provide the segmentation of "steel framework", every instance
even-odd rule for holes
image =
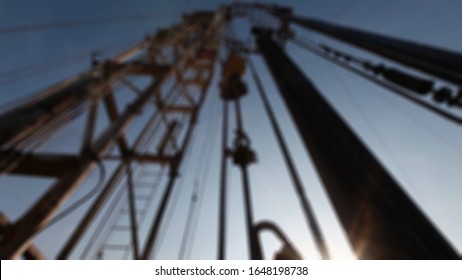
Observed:
[[[134,162],[169,166],[170,178],[162,204],[167,204],[178,174],[178,170],[193,133],[199,111],[203,102],[214,71],[215,58],[219,48],[220,36],[226,22],[225,9],[214,12],[201,12],[185,16],[183,23],[170,29],[165,30],[105,62],[95,61],[93,69],[54,86],[26,104],[4,114],[0,118],[2,157],[0,167],[3,172],[33,176],[50,176],[58,179],[49,189],[19,220],[3,229],[0,251],[0,259],[18,258],[31,248],[33,237],[48,225],[59,208],[72,194],[97,163],[109,158],[111,146],[116,145],[120,152],[115,158],[120,164],[57,258],[67,258],[84,231],[100,209],[123,174],[127,172],[129,178],[128,182],[133,258],[148,258],[153,248],[159,225],[163,219],[163,212],[158,213],[144,249],[141,251],[137,228],[137,212],[131,166]],[[35,151],[53,135],[86,110],[89,112],[80,153],[75,155],[45,154]],[[126,128],[147,106],[154,106],[156,110],[145,124],[137,140],[130,146],[125,135]],[[94,136],[97,108],[101,101],[104,105],[111,123],[99,137]],[[159,143],[150,144],[157,147],[157,151],[139,151],[146,143],[146,139],[156,124],[164,127],[164,134]],[[114,96],[120,84],[136,93],[136,98],[119,110]],[[139,89],[128,77],[147,77],[152,80],[145,89]],[[176,149],[167,149],[172,142]],[[165,87],[172,83],[170,91]]]
[[[462,107],[461,72],[460,55],[432,47],[293,15],[289,7],[238,2],[213,12],[203,11],[185,15],[182,23],[160,31],[127,50],[105,61],[94,59],[90,70],[57,84],[17,107],[0,115],[0,173],[5,174],[52,178],[53,182],[46,192],[15,221],[9,221],[5,215],[0,215],[0,259],[44,259],[32,242],[40,232],[66,216],[95,194],[89,207],[75,226],[56,257],[61,260],[70,258],[86,233],[92,231],[81,251],[81,258],[103,258],[119,252],[126,259],[154,259],[162,225],[169,219],[166,214],[197,124],[198,117],[211,83],[226,26],[232,18],[258,10],[273,16],[280,23],[278,28],[254,27],[257,51],[239,42],[228,42],[229,58],[237,51],[246,56],[257,52],[263,56],[322,180],[357,257],[363,259],[459,259],[455,250],[407,195],[402,188],[342,119],[323,98],[321,93],[286,54],[282,45],[290,39],[312,52],[401,95],[459,124],[462,120],[441,108],[442,103],[451,109]],[[300,255],[281,229],[272,222],[254,220],[251,188],[248,167],[257,160],[243,123],[240,100],[247,90],[240,73],[227,73],[225,65],[220,86],[223,101],[222,154],[219,201],[218,246],[218,259],[225,259],[227,220],[227,162],[230,157],[241,170],[249,256],[253,259],[262,259],[262,250],[258,235],[261,230],[269,230],[285,244],[276,259],[299,259]],[[327,246],[292,159],[255,67],[249,62],[251,70],[308,224],[322,258],[329,259]],[[434,88],[433,82],[402,70],[371,63],[325,45],[309,44],[297,39],[289,28],[291,23],[330,36],[449,83],[452,87]],[[86,117],[77,153],[42,152],[41,148],[69,125]],[[100,183],[86,196],[66,208],[65,204],[96,168],[100,168]],[[228,142],[230,102],[234,105],[236,132],[232,148]],[[102,114],[110,121],[99,134],[96,127]],[[164,187],[159,200],[153,205],[153,194],[161,183]],[[106,181],[105,172],[111,164],[114,168]],[[110,237],[117,234],[119,243],[114,243]],[[150,207],[156,208],[152,215],[148,215]],[[431,93],[433,101],[423,99]],[[243,62],[238,55],[233,61]],[[134,138],[129,129],[136,129]]]

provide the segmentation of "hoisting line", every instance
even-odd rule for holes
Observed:
[[[265,90],[251,59],[247,58],[247,63],[250,67],[251,73],[258,90],[259,96],[260,96],[266,112],[270,121],[271,125],[282,153],[296,192],[301,204],[308,224],[313,234],[318,249],[323,259],[330,259],[329,253],[322,233],[318,222],[308,199],[299,175],[295,167],[294,161],[291,156],[281,130],[269,101]]]

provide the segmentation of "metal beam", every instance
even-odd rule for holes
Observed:
[[[86,231],[115,188],[122,178],[125,168],[125,163],[122,161],[115,170],[103,189],[93,203],[93,204],[82,218],[68,240],[63,246],[56,259],[67,259],[75,247],[82,236]],[[147,136],[152,127],[157,123],[161,113],[160,111],[156,111],[148,121],[141,133],[136,140],[133,146],[134,151],[138,148]],[[132,155],[131,159],[135,158],[137,157]]]
[[[277,10],[272,10],[274,15],[279,16],[279,18],[293,22],[301,26],[321,33],[372,52],[382,56],[428,73],[459,85],[462,85],[462,54],[438,48],[388,36],[380,35],[360,30],[354,28],[346,27],[318,20],[288,15],[287,13],[279,14]]]
[[[157,91],[164,81],[173,72],[171,68],[170,73],[166,73],[145,90],[118,118],[95,142],[92,148],[94,154],[82,156],[78,166],[68,172],[45,193],[18,221],[14,226],[12,231],[0,242],[0,259],[18,258],[30,244],[34,236],[48,223],[59,208],[71,195],[92,169],[96,161],[95,156],[98,157],[106,153],[111,144],[118,138],[131,121],[148,101],[151,97],[153,92]],[[192,52],[194,48],[187,50],[186,53]]]
[[[196,106],[186,106],[177,105],[173,106],[166,106],[162,107],[162,109],[164,112],[171,113],[190,114],[192,114],[194,111],[194,107]]]
[[[99,66],[99,68],[90,70],[59,83],[41,93],[26,103],[18,107],[6,112],[0,116],[0,145],[10,144],[23,139],[29,137],[41,127],[63,113],[78,109],[84,102],[88,100],[96,94],[104,92],[107,83],[118,79],[127,72],[127,67],[121,67],[110,75],[105,77],[101,74],[103,66]],[[141,43],[115,56],[112,61],[119,63],[125,62],[140,51],[144,43]]]
[[[176,157],[176,160],[172,161],[170,165],[169,180],[166,186],[158,209],[159,209],[153,221],[151,229],[149,231],[144,251],[142,253],[141,258],[145,260],[150,259],[155,245],[156,245],[157,238],[159,231],[161,225],[165,216],[165,213],[167,208],[177,179],[179,174],[178,173],[183,158],[188,148],[192,138],[192,134],[196,125],[196,120],[194,116],[190,120],[189,126],[186,132],[185,139],[182,145],[181,150]],[[201,107],[196,108],[196,112]]]
[[[312,44],[307,43],[297,39],[294,39],[293,42],[297,45],[306,50],[343,68],[377,85],[381,86],[395,94],[417,104],[418,105],[448,120],[456,123],[461,126],[462,122],[462,118],[438,107],[430,104],[417,95],[413,92],[406,89],[399,85],[391,83],[391,82],[384,79],[379,79],[376,75],[372,75],[360,68],[356,67],[352,64],[341,60],[327,54],[321,51]]]
[[[324,259],[330,259],[329,252],[320,227],[311,205],[306,194],[302,181],[299,175],[294,161],[291,156],[280,126],[272,109],[262,83],[258,76],[255,68],[251,60],[247,59],[248,64],[264,106],[264,108],[267,114],[274,133],[279,146],[293,184],[294,188],[299,200],[309,227],[312,233],[321,256]]]
[[[107,94],[103,99],[107,113],[111,122],[115,122],[118,119],[119,115],[116,104],[115,99],[113,94]],[[128,153],[128,146],[127,141],[124,135],[120,135],[117,139],[118,146],[122,156],[126,156]]]
[[[189,124],[182,142],[180,151],[178,153],[176,158],[170,163],[170,170],[169,179],[167,183],[157,212],[154,218],[146,239],[145,246],[141,256],[142,259],[150,259],[156,243],[158,234],[164,218],[166,209],[167,208],[178,177],[178,172],[182,163],[183,159],[188,148],[195,128],[197,124],[197,118],[199,114],[206,97],[208,87],[211,81],[211,76],[207,76],[202,82],[203,86],[201,89],[199,99],[196,106],[194,106],[194,111],[189,117]],[[203,41],[204,44],[212,44],[214,37],[219,36],[220,32],[218,32],[224,25],[224,10],[219,10],[215,15],[213,23],[209,26]],[[213,73],[215,56],[210,58],[210,72]],[[183,79],[178,79],[180,83],[185,83]],[[194,63],[194,59],[188,62],[188,63]]]
[[[137,210],[135,198],[135,189],[132,169],[131,165],[128,161],[126,165],[127,178],[127,182],[128,197],[127,195],[129,207],[130,229],[132,245],[133,259],[139,259],[139,246],[138,227]]]
[[[32,244],[29,247],[24,253],[23,257],[26,259],[31,260],[43,260],[47,259],[45,257],[36,246]],[[0,237],[2,236],[4,232],[11,224],[11,223],[5,215],[1,212],[0,213]]]
[[[168,124],[165,132],[164,135],[160,141],[159,145],[157,147],[157,152],[160,156],[164,155],[166,149],[169,143],[173,143],[174,148],[176,149],[176,145],[177,145],[175,138],[176,131],[178,126],[179,126],[179,122],[175,120],[173,121],[172,121]]]
[[[458,259],[459,257],[448,242],[425,216],[394,179],[348,126],[345,122],[323,98],[320,93],[277,44],[272,40],[270,32],[263,30],[255,30],[258,46],[267,64],[305,144],[313,160],[324,185],[355,252],[360,259]]]
[[[79,162],[79,157],[72,155],[44,154],[20,154],[18,151],[17,156],[21,157],[21,161],[17,165],[17,166],[11,169],[10,173],[14,174],[27,175],[39,176],[52,177],[60,177],[64,175],[69,170],[78,166]],[[2,154],[0,151],[0,155]]]
[[[122,161],[118,166],[108,181],[103,189],[95,200],[95,201],[80,221],[68,240],[64,245],[58,255],[56,259],[67,259],[69,255],[77,244],[77,243],[88,228],[95,217],[101,208],[107,200],[111,194],[114,188],[120,181],[123,175],[122,172],[125,168],[125,165]]]
[[[227,187],[228,169],[228,136],[229,116],[228,112],[229,102],[223,102],[222,132],[222,144],[221,148],[222,152],[221,158],[220,181],[219,201],[218,234],[218,259],[223,261],[226,257],[226,239],[227,217],[227,211],[228,191]]]
[[[220,10],[207,30],[194,30],[191,42],[186,45],[184,50],[172,65],[168,67],[168,71],[164,71],[132,102],[127,105],[124,111],[117,115],[110,125],[93,143],[88,152],[80,155],[79,163],[67,172],[49,188],[47,192],[21,216],[0,241],[0,259],[19,258],[28,247],[37,233],[47,225],[63,203],[69,198],[93,168],[98,158],[103,158],[108,152],[112,144],[123,135],[124,131],[134,118],[141,112],[143,108],[160,89],[164,82],[171,78],[177,69],[195,59],[197,51],[222,28],[224,21],[224,11]],[[39,111],[31,112],[21,107],[22,111],[27,117],[27,121],[21,123],[21,128],[17,131],[12,124],[6,126],[13,129],[13,133],[4,138],[0,137],[0,144],[9,143],[17,138],[34,136],[32,126],[40,126],[53,119],[47,114],[50,110],[55,116],[56,110],[67,111],[63,103],[73,109],[72,98],[82,103],[92,97],[100,97],[107,89],[109,79],[94,78],[97,81],[89,81],[95,86],[90,88],[90,84],[81,85],[82,81],[80,77],[88,74],[91,78],[94,71],[88,71],[83,75],[73,78],[45,92],[28,104]],[[114,61],[123,62],[135,53],[141,50],[142,43],[116,57]],[[111,74],[110,80],[117,80],[128,73],[122,68],[114,74]],[[0,117],[0,132],[9,120],[4,115]],[[44,111],[37,103],[46,99],[47,107]],[[76,95],[68,99],[64,97],[66,91]],[[185,31],[191,29],[188,23],[184,23]],[[176,32],[176,37],[183,36],[182,32]],[[17,115],[20,110],[13,110],[13,115]],[[195,120],[195,115],[190,117]],[[201,28],[204,24],[198,24]],[[27,130],[28,134],[22,133]],[[159,41],[155,38],[153,42]],[[44,122],[43,118],[47,118]]]
[[[36,98],[34,102],[30,102],[12,110],[0,115],[0,145],[10,144],[23,139],[38,130],[38,128],[49,122],[54,118],[64,112],[68,112],[77,108],[82,105],[84,101],[89,99],[91,92],[90,87],[94,87],[101,83],[101,78],[96,78],[87,73],[80,78],[73,81],[68,84],[64,83],[61,87],[53,92],[52,95],[41,98]]]

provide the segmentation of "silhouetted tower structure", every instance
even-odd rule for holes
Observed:
[[[253,29],[258,49],[253,50],[239,41],[230,48],[227,63],[238,63],[234,67],[224,66],[220,87],[223,102],[222,159],[220,189],[218,259],[225,259],[227,187],[227,160],[231,158],[242,173],[249,254],[252,259],[262,259],[261,245],[258,239],[259,230],[269,229],[284,243],[276,259],[297,259],[301,256],[280,228],[270,222],[253,221],[251,187],[247,167],[257,159],[243,125],[240,99],[248,90],[241,79],[246,59],[235,53],[250,56],[255,50],[262,55],[323,182],[332,203],[357,257],[363,259],[458,259],[457,253],[344,121],[323,98],[321,93],[286,54],[282,45],[289,39],[310,51],[382,86],[452,121],[461,123],[461,119],[443,107],[462,107],[462,56],[451,52],[315,20],[294,16],[290,8],[271,5],[236,3],[213,12],[202,11],[183,16],[182,23],[149,36],[142,42],[106,61],[94,59],[92,69],[58,84],[0,116],[0,172],[10,174],[54,178],[53,185],[17,220],[12,222],[1,216],[0,258],[6,259],[23,257],[42,258],[32,243],[37,234],[66,215],[67,211],[79,206],[79,201],[61,213],[57,212],[97,166],[105,174],[105,160],[117,163],[109,179],[97,190],[98,194],[58,253],[57,259],[67,259],[93,223],[105,224],[122,197],[127,197],[126,208],[119,213],[105,237],[99,237],[97,228],[82,253],[100,258],[108,252],[120,251],[125,258],[152,259],[161,227],[166,222],[166,213],[197,123],[198,116],[211,82],[226,25],[235,15],[264,11],[280,21],[279,29],[258,26]],[[322,44],[302,42],[290,30],[291,22],[349,43],[448,82],[453,87],[437,87],[432,81],[383,64],[375,64]],[[274,113],[267,100],[255,67],[251,65],[251,69],[310,229],[322,258],[330,257],[320,229],[307,198]],[[39,148],[74,120],[83,115],[87,117],[79,153],[42,153]],[[148,211],[147,201],[152,201],[153,184],[166,184],[155,212],[147,223]],[[230,101],[234,106],[236,133],[232,147],[228,146],[228,119]],[[104,107],[109,123],[102,133],[95,135],[100,106]],[[139,120],[137,136],[130,140],[126,130],[135,119]],[[111,243],[110,235],[118,232],[126,235],[126,244]],[[143,180],[155,173],[159,178],[164,171],[166,178]],[[133,92],[132,98],[119,98],[118,94],[127,94]],[[422,99],[430,95],[434,104]],[[132,81],[138,78],[145,80],[140,84]],[[107,217],[96,219],[104,211]],[[116,192],[118,185],[125,187]],[[150,190],[142,194],[142,188]]]
[[[155,35],[106,61],[94,61],[92,69],[80,75],[56,85],[25,104],[0,116],[2,155],[0,166],[2,172],[32,176],[43,176],[56,178],[55,182],[43,196],[18,220],[2,232],[0,255],[1,259],[18,258],[31,247],[33,237],[52,221],[53,216],[87,176],[92,168],[104,159],[115,160],[119,163],[112,175],[57,257],[66,259],[99,210],[103,207],[114,188],[125,175],[129,202],[129,225],[119,225],[116,229],[131,232],[131,243],[132,259],[148,258],[156,239],[158,228],[165,215],[160,210],[154,220],[144,248],[140,246],[138,227],[140,202],[135,193],[133,164],[168,166],[168,185],[162,199],[162,205],[168,204],[185,152],[188,148],[201,106],[203,102],[214,71],[215,58],[220,47],[220,37],[226,21],[225,10],[214,12],[199,12],[184,16],[183,23],[168,29],[161,30]],[[43,154],[35,151],[50,137],[84,112],[88,112],[88,119],[83,136],[81,148],[79,154]],[[144,122],[140,135],[131,143],[126,139],[125,128],[149,106],[153,106],[155,110]],[[101,135],[93,135],[99,103],[104,105],[110,123]],[[116,104],[116,94],[123,89],[132,91],[134,98],[124,104]],[[130,81],[130,77],[140,77],[150,80],[147,86],[140,88]],[[149,139],[153,137],[154,131],[160,136],[154,142]],[[110,148],[115,145],[119,151],[112,153]],[[108,245],[109,249],[126,248]],[[155,146],[155,152],[145,150]]]

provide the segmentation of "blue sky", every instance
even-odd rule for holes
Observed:
[[[462,248],[462,206],[459,201],[462,196],[460,167],[462,162],[461,128],[375,86],[288,43],[287,50],[336,109],[343,116],[411,196],[460,252]],[[3,104],[31,94],[88,67],[91,51],[112,45],[113,50],[102,52],[106,58],[122,47],[143,38],[145,34],[179,21],[182,13],[205,8],[212,9],[228,1],[110,1],[68,1],[47,0],[41,1],[17,1],[0,1],[0,27],[19,26],[39,23],[58,22],[105,17],[151,13],[160,14],[156,18],[113,24],[106,24],[0,35],[0,51],[2,58],[0,73],[40,64],[49,60],[81,53],[83,58],[79,62],[55,71],[37,71],[14,82],[0,83],[0,111],[7,109]],[[462,2],[455,0],[377,0],[284,1],[283,4],[294,7],[297,14],[323,19],[350,26],[449,49],[458,52],[462,49],[462,40],[457,27],[462,24],[460,17]],[[246,74],[250,95],[243,100],[244,118],[260,163],[250,168],[256,220],[271,219],[280,225],[306,258],[319,258],[308,232],[285,169],[280,163],[282,159],[250,77]],[[260,58],[254,58],[274,107],[278,114],[308,193],[327,239],[327,243],[334,258],[352,258],[351,252],[311,163],[273,83]],[[198,221],[198,229],[191,252],[191,258],[202,259],[215,258],[218,173],[218,152],[216,150],[211,173],[205,189],[204,202]],[[13,220],[20,216],[25,207],[45,191],[48,180],[3,176],[0,180],[0,208]],[[244,222],[242,210],[239,173],[233,169],[231,178],[230,215],[228,258],[235,259],[246,258]],[[180,206],[172,214],[176,222],[170,225],[162,246],[158,250],[157,257],[167,259],[176,258],[192,186],[194,175],[192,171],[185,173],[178,197]],[[53,257],[75,220],[71,219],[39,236],[36,242],[48,257]],[[192,151],[192,163],[199,152],[201,137],[210,121],[215,128],[219,128],[219,110],[210,109],[217,97],[217,91],[212,89],[203,110],[201,124],[198,128],[196,145]],[[375,61],[378,58],[317,35],[296,29],[298,35],[326,42]],[[75,137],[71,128],[46,148],[54,150],[66,150]],[[277,241],[270,235],[263,235],[267,258],[279,247]],[[246,34],[239,24],[236,33]],[[84,188],[76,196],[85,193]]]

